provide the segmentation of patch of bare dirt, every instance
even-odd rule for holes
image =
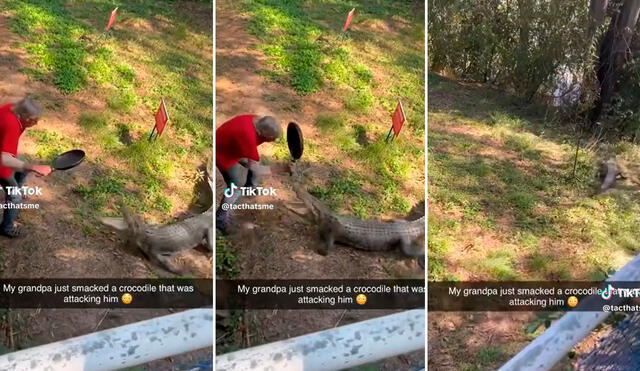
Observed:
[[[429,360],[428,369],[439,371],[459,371],[466,364],[469,368],[475,366],[479,369],[495,370],[508,361],[515,354],[530,343],[530,336],[523,330],[536,319],[533,314],[524,312],[478,312],[472,313],[450,312],[430,312],[428,328],[429,348]],[[610,325],[605,325],[599,330],[593,332],[574,347],[573,351],[577,354],[587,354],[597,346],[599,340],[605,337],[612,329]],[[500,351],[491,362],[484,364],[479,364],[478,351],[490,348]],[[562,371],[571,369],[579,357],[565,357],[553,367],[550,371]],[[460,351],[463,346],[464,352]]]
[[[44,196],[33,197],[25,202],[40,204],[40,210],[22,210],[18,222],[25,235],[17,239],[0,238],[0,248],[2,252],[2,278],[150,278],[169,275],[154,266],[139,252],[127,251],[119,238],[110,233],[84,228],[78,213],[84,206],[83,200],[72,192],[73,187],[90,179],[105,168],[109,161],[102,161],[103,153],[97,144],[88,144],[83,148],[88,154],[89,160],[74,170],[53,173],[48,178],[40,178],[30,175],[25,185],[42,187]],[[29,92],[43,107],[45,112],[38,128],[54,131],[68,138],[81,138],[85,135],[76,124],[81,113],[89,111],[102,111],[105,103],[94,95],[84,92],[68,95],[61,94],[56,88],[45,83],[31,80],[19,71],[27,65],[26,55],[18,45],[21,40],[8,29],[8,14],[0,14],[0,73],[3,77],[0,83],[0,104],[17,101]],[[12,326],[15,334],[1,339],[9,346],[37,345],[66,339],[171,313],[168,309],[143,310],[103,309],[47,309],[29,310],[11,310],[11,318],[5,326]],[[197,276],[211,277],[212,267],[209,254],[198,251],[190,251],[177,258]],[[210,357],[210,350],[203,350],[165,360],[156,361],[146,366],[153,370],[174,370],[173,360],[180,363]],[[36,143],[25,133],[21,139],[19,154],[35,155]]]
[[[290,209],[300,202],[290,188],[291,179],[285,175],[266,178],[262,185],[275,187],[278,191],[277,197],[257,196],[240,202],[260,204],[274,204],[274,210],[236,211],[232,214],[232,226],[228,238],[239,257],[240,279],[339,279],[356,278],[365,279],[388,278],[424,278],[424,272],[414,260],[405,258],[398,252],[370,253],[339,245],[325,257],[315,253],[320,241],[316,226]],[[265,79],[257,72],[266,68],[264,56],[253,47],[258,41],[247,33],[245,16],[239,15],[232,1],[217,1],[216,24],[216,128],[232,117],[241,114],[275,115],[283,124],[293,120],[300,125],[306,138],[311,138],[318,143],[325,143],[313,125],[317,115],[339,112],[343,105],[335,98],[323,92],[301,98],[292,89]],[[299,310],[259,311],[248,311],[249,321],[252,325],[251,340],[239,343],[242,347],[280,340],[390,313],[390,311],[350,311],[345,314],[340,310]],[[423,363],[424,352],[415,352],[406,356],[398,357],[385,361],[382,367],[386,370],[406,370]],[[315,184],[321,183],[333,174],[331,166],[319,164],[303,157],[308,162]],[[218,172],[216,187],[217,201],[221,198],[225,186],[222,177]],[[337,152],[333,153],[330,144],[321,149],[326,158],[339,158]],[[260,147],[261,155],[269,155],[274,151],[267,143]],[[341,164],[348,164],[349,159],[340,158]]]
[[[429,360],[428,369],[439,371],[458,371],[464,365],[481,367],[477,369],[496,369],[513,354],[528,343],[527,337],[523,330],[532,319],[532,315],[528,313],[486,312],[465,313],[453,312],[430,312],[428,327],[429,349],[428,347]],[[476,357],[479,350],[490,347],[499,349],[505,353],[500,356],[490,365],[479,365]]]

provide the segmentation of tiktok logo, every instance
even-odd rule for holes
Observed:
[[[235,192],[235,191],[238,187],[233,183],[231,183],[231,187],[225,189],[224,194],[225,197],[230,198],[234,196]]]
[[[602,292],[601,297],[605,300],[609,300],[612,296],[613,292],[613,288],[611,284],[608,284],[608,287]]]

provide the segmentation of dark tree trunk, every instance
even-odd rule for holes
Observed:
[[[597,67],[597,75],[600,87],[600,96],[595,105],[590,118],[593,123],[599,119],[605,106],[610,102],[618,86],[617,82],[619,74],[630,54],[629,48],[632,43],[633,31],[637,22],[640,11],[640,0],[625,0],[620,12],[610,24],[609,28],[602,41],[599,51],[599,57]]]

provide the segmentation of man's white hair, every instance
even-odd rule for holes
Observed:
[[[269,116],[264,116],[257,121],[255,125],[255,129],[259,136],[266,138],[272,139],[274,140],[278,138],[282,135],[282,129],[277,121],[275,117]]]
[[[34,100],[29,97],[27,97],[14,104],[13,110],[15,114],[17,114],[20,118],[25,119],[23,118],[30,119],[37,119],[41,117],[42,112],[40,108]]]

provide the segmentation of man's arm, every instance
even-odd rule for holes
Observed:
[[[263,176],[263,175],[267,175],[271,174],[271,170],[269,166],[264,166],[262,165],[257,161],[250,159],[247,160],[248,164],[245,167],[250,170],[254,172],[255,174]]]
[[[240,165],[248,169],[257,173],[258,173],[264,170],[261,170],[267,166],[261,166],[259,162],[251,159],[245,158],[241,158],[238,162]]]
[[[48,175],[51,171],[50,167],[46,165],[40,165],[30,164],[23,161],[17,158],[11,154],[7,152],[2,152],[0,158],[0,165],[10,168],[17,171],[32,171],[44,176]]]
[[[23,171],[27,170],[27,164],[23,161],[22,161],[15,157],[11,154],[7,152],[2,152],[1,156],[1,160],[0,162],[3,166],[19,171]]]

